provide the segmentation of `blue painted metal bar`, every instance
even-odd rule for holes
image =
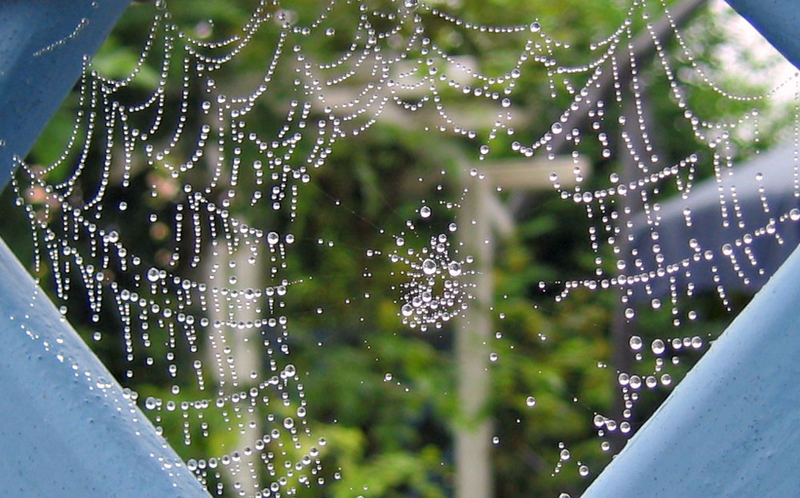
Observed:
[[[2,337],[2,352],[0,356],[0,466],[3,470],[3,492],[4,496],[117,497],[163,496],[202,497],[208,494],[164,439],[157,435],[150,422],[68,324],[3,242],[0,241],[0,333]]]
[[[25,157],[47,122],[51,118],[81,74],[84,58],[95,53],[131,0],[3,0],[0,4],[0,117],[0,188],[8,182],[15,156]]]
[[[163,496],[202,497],[208,494],[121,387],[69,325],[2,241],[0,241],[0,335],[3,344],[0,353],[0,466],[3,470],[3,494],[9,496],[42,496],[119,497]],[[85,56],[94,54],[130,0],[5,0],[0,7],[0,188],[9,180],[14,157],[24,157],[41,131],[81,73]]]
[[[800,347],[800,250],[797,249],[677,387],[667,400],[588,489],[584,498],[669,497],[737,497],[800,496],[800,475],[796,468],[800,434],[796,426],[800,416],[800,363],[796,354]]]
[[[798,248],[677,387],[667,400],[587,490],[583,496],[587,498],[660,496],[685,498],[717,496],[800,496],[800,475],[796,471],[796,457],[800,443],[800,435],[795,426],[800,416],[800,367],[796,355],[800,342],[800,280],[800,252]],[[730,5],[749,21],[795,66],[800,67],[800,3],[795,0],[727,0]]]
[[[800,3],[796,0],[726,0],[736,11],[746,19],[778,50],[796,67],[800,68],[800,10]]]

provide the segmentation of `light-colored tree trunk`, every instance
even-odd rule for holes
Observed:
[[[215,381],[216,395],[230,400],[231,395],[249,391],[261,377],[263,348],[257,329],[253,326],[235,327],[231,324],[253,322],[262,314],[257,297],[249,299],[246,294],[263,288],[264,282],[263,264],[261,258],[250,259],[251,251],[247,245],[240,245],[229,252],[228,244],[223,241],[215,241],[210,248],[206,260],[205,273],[210,291],[209,326],[206,347],[207,366]],[[228,454],[238,451],[240,458],[222,469],[235,489],[243,491],[249,495],[262,489],[258,478],[259,461],[256,451],[247,456],[241,451],[246,447],[250,447],[262,435],[256,407],[248,403],[249,397],[245,396],[242,401],[226,403],[225,408],[232,430],[237,431],[236,444],[225,450]],[[227,295],[221,295],[224,288],[228,289]],[[221,322],[219,328],[213,325]]]

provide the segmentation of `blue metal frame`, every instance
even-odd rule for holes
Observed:
[[[59,107],[81,74],[84,59],[95,53],[131,0],[3,0],[0,4],[0,106],[2,117],[0,121],[0,188],[8,181],[14,156],[25,157],[47,122]]]
[[[800,37],[798,33],[800,26],[800,3],[796,0],[726,0],[736,11],[746,19],[779,51],[796,67],[800,67]]]
[[[200,497],[209,495],[122,388],[65,320],[2,241],[0,241],[0,333],[3,349],[0,361],[0,466],[3,470],[3,494],[8,496],[119,497],[165,496]],[[95,53],[130,0],[5,0],[0,5],[0,185],[7,183],[17,156],[23,158],[82,72],[84,59]]]
[[[800,330],[800,250],[797,249],[676,388],[670,396],[584,494],[584,498],[697,497],[777,497],[800,496],[800,475],[797,471],[797,453],[800,446],[800,431],[795,427],[800,416],[800,363],[797,358]]]
[[[800,247],[788,259],[677,387],[667,400],[585,492],[584,498],[634,498],[655,496],[680,498],[733,496],[740,497],[800,496],[800,475],[796,468],[800,436],[795,426],[800,417],[800,368],[796,353],[800,347]],[[800,3],[796,0],[728,0],[729,4],[748,20],[795,66],[800,66]]]
[[[18,497],[137,497],[147,496],[170,497],[199,497],[209,495],[135,404],[65,320],[0,239],[0,331],[3,349],[0,359],[0,465],[3,470],[3,495]]]

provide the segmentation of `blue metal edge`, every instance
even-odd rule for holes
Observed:
[[[24,158],[46,124],[59,107],[79,77],[88,58],[96,52],[131,0],[4,0],[0,5],[0,117],[0,187],[6,184],[13,168],[15,157]]]
[[[747,20],[780,52],[794,65],[800,69],[800,8],[800,3],[796,0],[726,0],[728,4]]]
[[[800,249],[796,249],[789,258],[675,389],[668,398],[600,475],[584,494],[585,498],[606,497],[620,498],[652,496],[681,498],[721,496],[756,497],[800,496],[800,474],[796,471],[800,434],[796,427],[800,414],[800,362],[796,359],[800,346],[800,270]]]
[[[125,497],[158,496],[200,497],[209,495],[136,405],[129,391],[123,389],[70,326],[3,242],[0,240],[0,334],[3,340],[0,368],[0,461],[5,496],[38,496]],[[80,75],[89,56],[97,51],[130,0],[7,0],[0,7],[0,187],[8,182],[17,158],[23,158]]]

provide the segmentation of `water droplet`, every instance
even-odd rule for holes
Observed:
[[[665,349],[665,344],[663,340],[659,339],[656,339],[652,341],[651,345],[651,349],[654,354],[659,355],[663,354],[666,348]]]
[[[455,261],[451,261],[448,265],[448,270],[449,274],[453,277],[457,277],[461,275],[462,272],[460,263]]]
[[[160,272],[157,268],[153,267],[151,267],[147,272],[147,279],[151,282],[157,282],[160,278]]]

